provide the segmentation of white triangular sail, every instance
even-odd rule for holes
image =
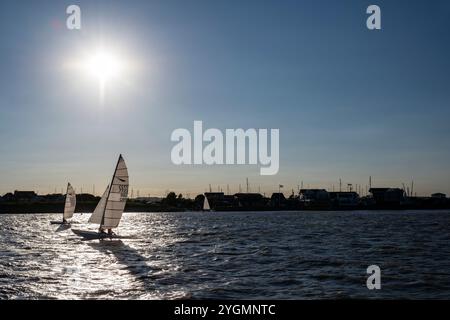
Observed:
[[[75,191],[71,185],[72,184],[68,183],[66,197],[63,218],[66,219],[72,218],[75,210],[76,202],[76,196]]]
[[[105,211],[101,225],[105,229],[115,228],[119,225],[126,203],[128,196],[129,179],[128,172],[125,162],[121,154],[119,158],[110,189]]]
[[[88,222],[93,223],[100,224],[101,228],[106,229],[116,228],[119,225],[122,214],[125,207],[128,196],[129,179],[128,172],[125,162],[121,154],[120,156],[113,176],[112,183],[108,187],[90,218]]]
[[[102,219],[106,206],[107,199],[109,191],[109,185],[108,185],[100,200],[91,216],[90,217],[88,222],[91,223],[97,224],[101,224]]]
[[[210,207],[209,202],[206,196],[206,194],[204,197],[203,210],[210,210]]]

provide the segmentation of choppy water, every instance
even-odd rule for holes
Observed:
[[[109,241],[84,241],[69,229],[62,229],[57,225],[50,225],[48,221],[58,219],[60,215],[0,215],[0,299],[49,299],[53,298],[72,299],[135,299],[222,298],[252,299],[371,298],[450,298],[450,212],[367,212],[354,212],[162,213],[125,213],[117,232],[131,238]],[[369,291],[366,286],[366,268],[373,264],[380,266],[382,273],[382,290]],[[95,228],[86,224],[89,214],[78,215],[73,220],[81,223],[71,226],[78,229]]]

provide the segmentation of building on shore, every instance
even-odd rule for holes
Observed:
[[[238,193],[233,196],[236,200],[239,207],[241,208],[257,210],[266,207],[267,205],[268,200],[265,198],[259,193]]]
[[[438,199],[446,199],[446,194],[442,193],[433,193],[431,196],[431,198]]]
[[[355,192],[329,192],[330,201],[331,201],[332,208],[339,209],[355,209],[360,206],[360,199],[359,195]]]
[[[321,209],[325,210],[330,208],[331,206],[330,194],[324,189],[300,189],[300,195],[299,200],[303,208],[308,209]]]
[[[279,208],[277,209],[284,208],[286,205],[286,199],[283,193],[274,193],[271,195],[270,202],[270,206],[274,208]]]
[[[208,201],[209,205],[212,210],[223,210],[232,206],[233,204],[234,199],[227,196],[222,192],[205,192],[203,196],[206,197]],[[203,197],[202,198],[200,204],[202,208],[203,206]]]
[[[14,197],[15,201],[22,202],[31,202],[36,200],[37,198],[37,194],[33,191],[16,191],[18,190],[14,191]]]
[[[205,192],[204,196],[208,199],[208,202],[211,208],[212,209],[213,209],[219,206],[223,203],[225,194],[222,192]]]
[[[395,206],[393,207],[399,206],[405,202],[405,190],[398,188],[370,188],[369,191],[372,195],[376,206],[383,207],[390,207]]]

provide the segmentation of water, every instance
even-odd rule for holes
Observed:
[[[450,298],[450,211],[418,212],[360,211],[353,212],[163,213],[125,213],[117,232],[126,239],[107,241],[84,241],[69,229],[49,224],[50,220],[60,219],[60,215],[47,214],[17,215],[0,215],[0,299],[173,299],[192,298],[257,299],[368,298],[432,298],[439,299]],[[382,290],[368,290],[366,286],[366,268],[373,263],[381,267]],[[84,229],[95,227],[86,224],[89,214],[76,214],[73,220],[79,222],[71,228]]]

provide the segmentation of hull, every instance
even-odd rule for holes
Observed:
[[[65,223],[61,221],[50,221],[50,224],[55,225],[70,225],[70,222],[65,222]]]
[[[64,223],[65,222],[59,221],[50,221],[50,224],[53,225],[67,225],[69,226],[73,224],[79,224],[79,222],[73,221],[68,221]]]
[[[133,237],[131,237],[116,235],[110,235],[101,233],[94,231],[89,231],[74,229],[72,229],[73,233],[74,233],[79,236],[83,237],[84,240],[92,240],[111,239],[129,239]]]

